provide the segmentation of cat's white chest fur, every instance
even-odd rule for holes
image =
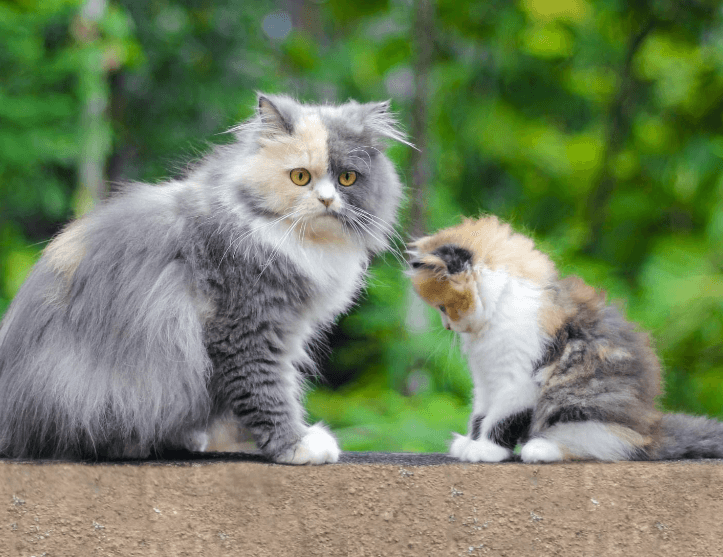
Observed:
[[[290,263],[306,277],[310,284],[310,296],[294,325],[295,334],[293,339],[289,340],[289,353],[291,361],[301,363],[309,363],[305,348],[306,343],[316,336],[338,316],[349,308],[355,295],[363,284],[368,258],[366,250],[350,242],[338,243],[316,243],[306,239],[302,241],[294,231],[289,232],[287,225],[277,225],[257,236],[257,240],[267,245],[273,250],[282,265],[286,262]]]
[[[482,304],[478,317],[485,323],[479,334],[462,333],[463,348],[467,355],[474,382],[475,396],[475,414],[506,414],[512,411],[520,411],[531,406],[538,396],[538,388],[532,377],[532,367],[543,351],[544,339],[538,323],[542,292],[540,288],[530,281],[509,275],[506,271],[482,269],[479,273],[478,291]]]

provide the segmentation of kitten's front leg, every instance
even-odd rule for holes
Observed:
[[[266,360],[244,361],[241,368],[226,376],[221,387],[235,416],[240,420],[241,424],[250,430],[263,453],[276,462],[292,464],[319,464],[337,462],[340,452],[336,440],[321,423],[310,427],[304,422],[299,373],[292,365]]]
[[[455,438],[450,448],[450,455],[463,461],[472,462],[499,462],[511,458],[514,448],[519,440],[526,437],[531,423],[532,409],[517,410],[512,406],[505,404],[509,400],[505,397],[501,397],[496,404],[492,404],[486,416],[480,413],[476,413],[471,417],[468,437],[455,434]]]
[[[467,436],[454,433],[454,439],[450,447],[450,455],[463,461],[470,462],[498,462],[509,459],[513,454],[510,450],[495,443],[487,437],[487,432],[490,428],[490,422],[486,417],[489,413],[495,414],[494,409],[490,408],[491,400],[489,387],[478,374],[474,374],[473,379],[475,384],[473,412],[469,422]]]
[[[494,442],[486,436],[482,436],[482,432],[490,429],[487,425],[489,422],[484,415],[474,413],[470,423],[469,435],[463,436],[455,433],[453,442],[450,447],[450,455],[463,461],[468,462],[498,462],[509,459],[512,456],[512,452],[509,448],[501,446]]]

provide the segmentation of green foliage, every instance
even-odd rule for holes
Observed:
[[[391,98],[402,122],[411,130],[415,98],[427,98],[425,157],[432,172],[423,228],[429,231],[456,223],[460,216],[492,211],[534,236],[566,274],[574,273],[623,302],[630,317],[651,333],[664,364],[667,387],[662,407],[723,417],[723,118],[723,21],[717,1],[624,3],[611,0],[435,1],[434,28],[417,28],[418,2],[272,2],[165,0],[150,3],[112,0],[90,38],[79,24],[79,1],[0,3],[0,313],[6,308],[42,245],[72,215],[87,143],[104,145],[108,180],[161,180],[206,149],[204,143],[250,113],[257,91],[286,92],[311,101]],[[323,381],[308,394],[309,413],[335,427],[346,449],[444,450],[451,430],[463,432],[469,410],[470,384],[463,358],[435,317],[414,298],[400,265],[389,255],[373,264],[370,284],[355,310],[340,321]],[[412,150],[396,145],[390,150],[414,200]],[[433,46],[426,88],[416,89],[420,45]],[[81,115],[94,93],[106,98],[104,120],[87,122]],[[410,202],[405,209],[401,234],[410,228]]]

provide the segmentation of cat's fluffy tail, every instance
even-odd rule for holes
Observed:
[[[723,423],[716,420],[703,417],[692,416],[681,414],[667,414],[662,417],[661,426],[661,441],[654,455],[654,460],[713,458],[723,458]]]

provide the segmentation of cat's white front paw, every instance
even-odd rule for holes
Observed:
[[[527,442],[521,449],[521,457],[523,461],[527,463],[548,462],[554,462],[563,460],[563,454],[558,444],[552,441],[542,438],[534,438]]]
[[[277,462],[288,464],[314,464],[333,463],[338,461],[340,452],[336,439],[332,435],[320,422],[310,427],[302,439],[291,449],[276,459]]]
[[[500,446],[487,439],[474,440],[469,437],[455,434],[455,438],[450,447],[450,455],[462,461],[469,462],[499,462],[507,459],[512,456],[512,451],[506,448]]]

